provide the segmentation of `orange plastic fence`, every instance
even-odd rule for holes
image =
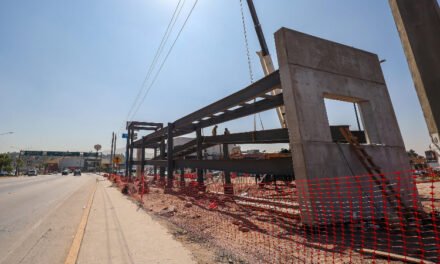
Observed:
[[[383,175],[365,175],[307,180],[298,180],[288,183],[280,182],[265,184],[257,184],[251,175],[238,175],[234,177],[232,186],[225,186],[221,177],[208,175],[203,188],[197,185],[194,174],[184,174],[185,187],[176,173],[172,188],[163,191],[166,181],[161,181],[160,177],[146,176],[144,184],[142,178],[128,183],[123,177],[109,174],[108,178],[121,188],[130,184],[134,187],[128,191],[132,194],[141,192],[140,198],[151,211],[162,214],[164,210],[172,206],[174,210],[166,215],[169,220],[194,234],[209,240],[217,246],[250,263],[383,263],[399,261],[415,263],[440,263],[440,177],[432,171],[418,177],[411,172],[396,172]],[[224,195],[225,188],[231,190],[234,194]],[[379,184],[377,178],[382,179]]]

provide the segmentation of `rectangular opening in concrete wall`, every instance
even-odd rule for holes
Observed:
[[[353,135],[357,137],[360,143],[367,143],[366,134],[363,126],[361,114],[359,110],[358,104],[354,102],[346,101],[324,98],[324,101],[326,109],[327,117],[330,127],[330,131],[334,142],[345,142],[344,138],[340,132],[340,127],[348,126]]]

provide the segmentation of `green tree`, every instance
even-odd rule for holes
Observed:
[[[418,153],[416,153],[413,149],[409,149],[411,150],[407,151],[408,156],[411,157],[418,157],[419,156]]]
[[[22,168],[24,164],[24,161],[21,159],[17,159],[16,161],[16,165],[18,168]]]
[[[9,173],[11,173],[14,169],[14,168],[11,163],[10,165],[8,165],[5,167],[4,168],[5,171]]]
[[[0,154],[0,171],[12,171],[12,161],[11,157],[7,154]]]

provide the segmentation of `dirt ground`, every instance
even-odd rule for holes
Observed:
[[[396,241],[395,247],[405,246],[405,255],[427,257],[430,249],[434,254],[436,249],[428,248],[424,255],[411,249],[410,240],[417,236],[409,231],[399,234],[392,229],[382,230],[378,220],[375,226],[365,222],[359,222],[348,225],[334,225],[311,228],[301,224],[295,185],[259,186],[248,179],[242,179],[234,185],[234,197],[222,195],[223,187],[222,183],[211,182],[204,193],[193,187],[180,188],[177,181],[174,189],[165,191],[163,185],[151,183],[150,177],[141,202],[139,192],[138,183],[128,185],[127,192],[132,194],[135,200],[139,202],[147,212],[169,228],[176,238],[184,243],[191,251],[196,253],[199,263],[317,263],[321,262],[346,263],[401,263],[388,256],[360,254],[358,249],[362,247],[388,250],[402,254],[401,249],[391,249],[388,240]],[[427,212],[439,208],[439,192],[431,193],[432,187],[440,189],[440,182],[426,182],[417,184],[422,202]],[[431,240],[423,240],[421,244],[429,244]]]

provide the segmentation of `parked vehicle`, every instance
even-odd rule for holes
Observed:
[[[70,170],[66,169],[62,171],[62,175],[68,175],[69,173],[69,171]]]
[[[8,176],[8,172],[4,171],[0,171],[0,176]]]
[[[80,169],[76,169],[76,171],[75,169],[73,175],[76,176],[81,176],[81,170]]]
[[[37,176],[38,174],[37,170],[36,169],[32,169],[27,171],[27,176]]]

